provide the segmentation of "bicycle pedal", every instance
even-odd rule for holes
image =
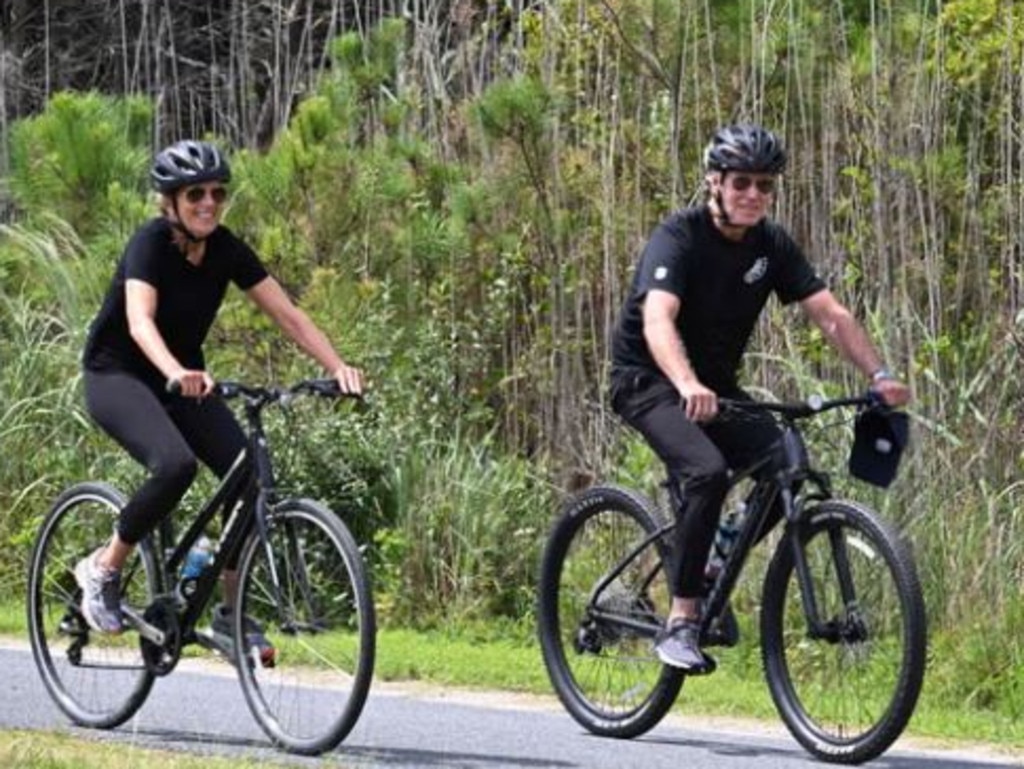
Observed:
[[[727,604],[721,615],[713,619],[702,635],[701,642],[704,646],[734,647],[739,643],[740,637],[739,627],[734,613],[731,606]]]
[[[734,647],[739,640],[717,627],[712,627],[703,635],[701,640],[702,646],[715,647]]]

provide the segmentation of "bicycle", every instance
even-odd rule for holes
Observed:
[[[59,707],[79,726],[112,729],[132,717],[145,701],[155,680],[174,671],[185,647],[194,644],[219,652],[233,661],[249,710],[273,743],[290,752],[314,755],[336,747],[356,723],[368,695],[375,657],[376,615],[360,550],[345,524],[328,507],[304,498],[278,498],[263,420],[263,409],[272,404],[285,404],[299,396],[340,397],[335,380],[306,380],[286,389],[220,382],[215,394],[225,399],[242,399],[248,445],[180,538],[176,540],[169,515],[155,533],[141,541],[122,572],[122,605],[127,632],[114,636],[91,631],[80,612],[81,593],[73,574],[75,564],[108,538],[126,497],[107,483],[87,482],[71,486],[58,497],[42,524],[29,564],[27,608],[32,651],[44,684]],[[226,645],[197,627],[215,591],[220,573],[237,558],[239,590],[232,617],[232,643]],[[208,567],[197,577],[177,577],[187,555],[220,509],[230,511]],[[275,653],[269,658],[256,647],[245,649],[246,617],[262,624]]]
[[[736,540],[705,600],[701,632],[706,640],[716,631],[774,499],[782,500],[785,525],[764,577],[759,627],[764,671],[775,708],[793,736],[809,753],[828,762],[854,764],[879,756],[898,738],[913,713],[923,681],[926,655],[926,617],[919,579],[908,543],[872,510],[856,502],[834,499],[828,475],[812,468],[800,422],[840,407],[879,408],[874,395],[793,403],[720,400],[722,415],[777,419],[783,434],[773,453],[730,475],[730,490],[745,491],[745,509]],[[545,545],[539,585],[539,637],[548,674],[564,707],[590,733],[629,739],[653,728],[674,704],[686,676],[682,670],[660,664],[650,645],[669,608],[670,592],[662,565],[671,557],[670,536],[675,523],[664,523],[653,504],[638,492],[609,484],[583,490],[566,501]]]

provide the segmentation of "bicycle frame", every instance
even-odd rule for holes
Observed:
[[[771,455],[737,473],[731,481],[730,488],[757,474],[774,462],[778,467],[773,474],[756,480],[745,501],[745,517],[735,543],[709,593],[702,623],[705,629],[723,610],[737,583],[748,558],[760,535],[772,505],[779,499],[782,506],[784,525],[783,537],[792,547],[804,602],[804,610],[811,628],[820,626],[805,554],[799,543],[799,534],[805,502],[809,499],[824,500],[833,497],[828,476],[810,467],[808,454],[801,432],[792,419],[785,417],[782,437]],[[817,489],[813,492],[800,495],[799,488],[808,481]]]
[[[179,584],[182,589],[176,598],[182,606],[180,617],[183,645],[196,642],[195,626],[216,589],[218,578],[237,555],[255,526],[264,547],[268,547],[266,535],[267,510],[277,494],[261,411],[266,402],[246,398],[244,409],[247,426],[247,445],[179,540],[175,543],[173,522],[171,516],[164,519],[157,531],[149,536],[157,554],[159,595],[170,595]],[[212,563],[191,584],[176,577],[189,551],[203,534],[219,510],[231,510],[214,550]],[[145,620],[135,607],[123,606],[123,612],[127,623],[135,628],[141,636],[160,646],[165,642],[164,633]],[[225,383],[218,386],[230,398],[240,394],[231,384]],[[276,594],[280,591],[280,581],[274,572],[270,577]],[[274,595],[279,604],[281,595]],[[133,576],[128,573],[126,583]]]
[[[828,640],[837,638],[835,627],[821,620],[804,551],[800,544],[802,515],[808,500],[824,501],[833,497],[828,475],[811,467],[809,456],[797,419],[823,411],[822,404],[778,404],[722,400],[723,407],[729,408],[778,412],[783,435],[769,454],[730,475],[729,490],[751,478],[756,479],[745,500],[745,515],[735,543],[707,595],[702,620],[702,631],[706,632],[725,607],[739,579],[747,560],[761,533],[772,505],[779,499],[783,509],[784,539],[792,549],[809,636]],[[660,630],[659,625],[604,610],[597,605],[597,599],[608,586],[658,540],[667,537],[676,527],[675,521],[666,524],[642,541],[595,585],[589,600],[591,617],[607,620],[652,637]],[[833,551],[840,577],[843,598],[850,605],[857,603],[844,551],[834,544]],[[846,405],[865,405],[872,402],[869,398],[858,397],[838,400],[825,405],[829,408]],[[648,571],[643,584],[644,589],[655,579],[661,566],[660,561]],[[677,509],[683,500],[682,494],[670,483],[669,489]],[[800,491],[807,483],[812,487],[810,491]]]

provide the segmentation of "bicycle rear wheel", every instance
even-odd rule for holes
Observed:
[[[276,651],[272,665],[263,665],[258,648],[246,651],[237,662],[241,685],[250,709],[261,727],[275,743],[292,752],[315,755],[338,745],[356,723],[368,694],[375,656],[375,616],[369,586],[360,551],[344,524],[327,508],[307,500],[287,500],[274,507],[268,518],[267,546],[254,534],[244,546],[240,561],[240,594],[233,619],[234,639],[244,638],[243,616],[263,624],[267,639]]]
[[[45,519],[33,550],[28,573],[27,610],[30,639],[34,658],[46,688],[59,707],[77,724],[97,728],[113,728],[130,718],[145,701],[155,677],[145,668],[138,637],[132,633],[113,636],[90,630],[80,611],[81,592],[74,578],[74,565],[110,538],[118,512],[124,506],[124,497],[109,485],[98,483],[82,483],[68,489],[57,499]],[[134,606],[149,606],[157,589],[157,570],[149,545],[142,543],[125,566],[122,578],[123,600]]]
[[[807,511],[798,541],[807,562],[810,590],[806,596],[794,565],[793,541],[786,536],[774,556],[765,580],[761,621],[763,659],[768,685],[781,717],[796,739],[812,754],[828,762],[854,764],[869,760],[883,753],[899,736],[913,713],[922,685],[926,655],[926,624],[924,604],[912,556],[905,542],[870,510],[851,502],[827,501]],[[804,603],[813,598],[821,624],[817,633],[810,629]]]
[[[552,531],[543,556],[539,588],[539,637],[547,670],[557,694],[570,714],[589,731],[604,736],[627,738],[644,733],[656,725],[674,703],[683,681],[683,672],[661,664],[652,652],[652,640],[669,608],[670,594],[662,565],[668,551],[661,537],[655,538],[609,580],[614,570],[659,529],[650,503],[630,490],[610,486],[590,488],[569,500]]]

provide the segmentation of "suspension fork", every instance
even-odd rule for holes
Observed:
[[[840,629],[836,624],[836,619],[822,620],[804,545],[804,534],[810,525],[805,516],[795,513],[785,533],[789,541],[801,594],[801,599],[808,626],[808,638],[838,641]],[[856,612],[857,603],[848,554],[840,525],[830,525],[827,530],[829,549],[844,606],[848,612]],[[793,505],[791,491],[786,505]]]
[[[823,629],[813,582],[803,544],[806,527],[805,517],[801,514],[803,507],[798,506],[793,488],[792,478],[784,472],[780,474],[779,487],[779,498],[782,504],[786,523],[784,535],[788,541],[799,586],[802,606],[808,626],[808,636],[812,638],[821,638]]]

